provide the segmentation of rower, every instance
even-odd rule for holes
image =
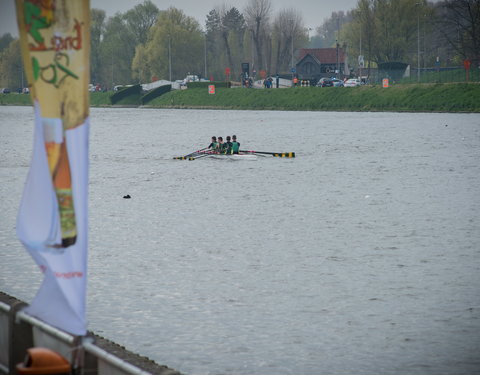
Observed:
[[[228,154],[232,154],[232,146],[233,146],[231,141],[231,137],[229,136],[226,137],[225,149],[225,153]]]
[[[213,135],[212,140],[210,144],[207,148],[209,149],[216,150],[218,144],[216,136],[214,136]]]
[[[225,148],[223,141],[223,137],[220,136],[216,139],[218,139],[218,142],[216,151],[220,152],[218,153],[223,153],[224,151],[224,146]]]
[[[234,135],[232,136],[231,149],[231,153],[234,154],[238,154],[239,152],[240,144],[241,143],[237,142],[237,138],[236,135]]]

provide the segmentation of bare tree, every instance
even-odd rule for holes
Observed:
[[[273,29],[274,29],[275,51],[275,68],[277,72],[286,72],[294,65],[293,56],[294,51],[297,50],[300,45],[304,43],[308,37],[306,34],[302,15],[298,10],[291,8],[281,10],[277,15],[275,19]]]
[[[263,51],[266,47],[265,42],[268,27],[271,8],[271,0],[249,0],[244,12],[246,20],[247,26],[252,34],[257,56],[257,68],[261,69],[265,68],[264,61],[264,55]]]
[[[245,21],[243,15],[239,12],[237,8],[233,7],[223,13],[221,18],[222,22],[221,23],[222,27],[221,29],[222,37],[226,50],[228,62],[233,75],[235,75],[236,67],[238,65],[233,57],[232,48],[236,51],[243,48],[243,36],[245,29]]]
[[[480,0],[447,0],[440,4],[438,9],[440,12],[438,20],[438,28],[445,39],[463,59],[469,58],[477,64],[480,64]]]

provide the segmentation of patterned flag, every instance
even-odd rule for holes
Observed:
[[[17,16],[24,65],[28,80],[35,113],[35,135],[32,162],[25,186],[17,220],[17,235],[44,273],[44,279],[37,294],[26,312],[54,326],[76,335],[84,335],[86,331],[85,307],[87,271],[87,204],[89,111],[88,85],[89,81],[90,17],[89,0],[16,0]]]

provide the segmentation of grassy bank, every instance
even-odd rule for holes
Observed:
[[[241,89],[217,89],[215,95],[209,95],[207,90],[197,89],[170,92],[150,102],[149,106],[168,108],[214,108],[266,110],[303,110],[326,111],[411,111],[428,112],[432,111],[445,112],[480,112],[480,84],[433,84],[431,85],[399,85],[387,88],[383,88],[379,86],[369,86],[354,88],[324,88],[310,87],[290,89],[271,89],[267,90]]]
[[[11,94],[0,94],[0,105],[21,105],[19,106],[28,105],[32,105],[32,102],[29,94],[28,94],[9,93]]]
[[[327,88],[307,87],[291,89],[268,89],[217,88],[215,96],[208,94],[208,89],[204,88],[171,91],[149,102],[147,107],[164,108],[202,108],[225,109],[266,110],[302,110],[325,111],[393,111],[432,112],[480,112],[480,84],[419,84],[397,85],[387,88],[379,86],[367,86],[355,88]],[[29,95],[17,94],[0,94],[0,104],[7,105],[31,105]],[[91,93],[91,106],[95,107],[110,106],[110,93]],[[134,95],[123,99],[117,104],[127,106],[140,106],[140,95]]]

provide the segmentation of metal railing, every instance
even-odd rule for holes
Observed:
[[[15,362],[21,362],[26,353],[26,348],[40,346],[54,350],[68,359],[76,351],[82,354],[82,362],[77,373],[100,374],[120,374],[147,375],[151,373],[129,363],[95,344],[93,337],[87,336],[78,338],[54,327],[22,311],[17,311],[20,306],[26,306],[23,302],[17,300],[18,307],[0,301],[0,373],[9,374],[15,373]]]

